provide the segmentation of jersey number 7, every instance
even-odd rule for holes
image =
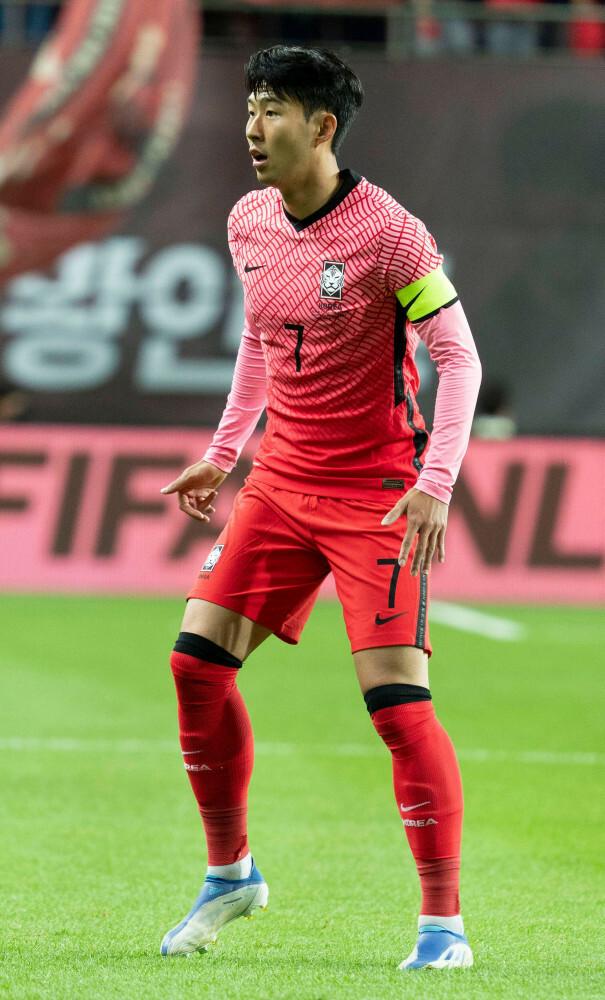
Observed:
[[[296,364],[296,371],[301,372],[301,358],[300,354],[303,342],[304,326],[293,324],[284,324],[285,330],[292,330],[297,332],[297,341],[294,353]]]

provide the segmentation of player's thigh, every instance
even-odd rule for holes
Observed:
[[[307,534],[305,509],[297,510],[303,499],[287,492],[282,499],[289,509],[283,511],[278,502],[280,491],[262,492],[248,483],[237,496],[228,522],[207,557],[188,595],[189,603],[182,630],[204,635],[242,660],[271,633],[289,643],[297,643],[323,580],[329,571],[329,565]]]
[[[425,654],[431,654],[428,626],[429,578],[422,573],[413,578],[410,573],[412,552],[405,567],[399,567],[398,557],[406,525],[404,517],[392,525],[383,526],[380,521],[391,505],[390,500],[382,504],[376,502],[322,498],[317,536],[320,549],[326,556],[332,569],[353,654],[361,653],[356,659],[364,668],[364,677],[371,669],[368,664],[384,663],[384,674],[419,678],[426,675]]]
[[[204,600],[192,598],[188,601],[183,619],[182,631],[190,632],[205,637],[230,653],[242,662],[267,638],[272,634],[270,629],[255,622],[239,613]]]
[[[386,646],[358,650],[353,655],[358,681],[363,694],[376,687],[393,684],[409,684],[429,688],[428,656],[425,651],[413,646]]]

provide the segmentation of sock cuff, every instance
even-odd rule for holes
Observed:
[[[421,686],[406,684],[391,684],[389,685],[382,685],[371,689],[364,694],[364,698],[369,714],[373,715],[378,710],[403,704],[432,700],[429,689]]]
[[[429,915],[421,914],[418,919],[418,927],[419,931],[424,927],[429,926],[433,927],[437,926],[449,931],[459,936],[464,936],[464,926],[462,916],[459,914],[449,916],[437,915]]]
[[[238,669],[242,668],[242,662],[226,650],[205,637],[189,632],[180,632],[174,647],[174,651],[216,664],[231,668]]]

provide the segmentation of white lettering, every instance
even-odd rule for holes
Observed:
[[[147,339],[142,345],[135,370],[135,384],[148,391],[189,393],[194,394],[206,391],[213,392],[223,391],[228,392],[232,382],[234,362],[211,357],[200,359],[179,358],[179,343],[159,337]]]
[[[156,332],[161,332],[162,336],[180,339],[205,336],[217,322],[222,312],[225,287],[225,277],[223,261],[219,254],[209,248],[193,244],[183,244],[160,251],[148,265],[142,287],[140,309],[145,322]]]
[[[142,241],[136,238],[117,238],[100,244],[88,243],[70,249],[59,260],[56,280],[34,273],[20,276],[8,286],[6,303],[1,316],[4,329],[18,336],[6,347],[5,366],[7,374],[15,384],[44,391],[81,390],[104,384],[115,374],[120,364],[120,351],[111,341],[121,334],[128,322],[132,305],[136,300],[138,279],[133,271],[143,251]]]
[[[122,360],[119,339],[127,332],[134,312],[144,324],[133,363],[133,383],[143,391],[173,393],[227,392],[231,383],[234,361],[221,352],[235,353],[241,336],[243,307],[241,288],[234,286],[229,289],[229,307],[225,315],[220,350],[203,356],[188,346],[215,331],[225,312],[226,271],[222,256],[211,248],[188,243],[162,249],[141,266],[145,251],[144,241],[137,237],[120,236],[98,243],[85,243],[72,248],[58,259],[55,278],[32,272],[15,278],[8,286],[0,307],[2,331],[13,336],[5,346],[4,363],[7,376],[17,385],[48,392],[84,390],[108,383],[119,369]]]
[[[49,391],[84,389],[104,384],[113,376],[119,367],[120,353],[114,343],[87,341],[77,344],[72,338],[55,335],[51,340],[41,337],[26,337],[11,342],[6,349],[4,363],[6,373],[13,383],[33,389]]]

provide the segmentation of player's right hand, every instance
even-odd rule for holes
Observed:
[[[165,495],[177,493],[180,510],[195,519],[208,522],[210,519],[209,514],[215,512],[211,504],[217,494],[217,490],[228,474],[202,459],[201,461],[185,469],[175,481],[160,490]]]

